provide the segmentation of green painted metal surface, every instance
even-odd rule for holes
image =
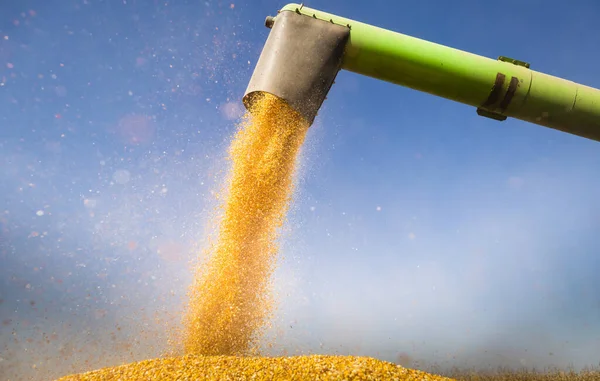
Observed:
[[[342,69],[404,86],[476,107],[480,115],[502,120],[511,117],[592,139],[600,141],[600,90],[531,70],[529,64],[504,57],[495,60],[331,14],[309,8],[299,4],[287,4],[280,12],[292,12],[349,27],[351,31],[344,55]]]

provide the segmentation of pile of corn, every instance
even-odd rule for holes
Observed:
[[[195,355],[143,361],[112,368],[108,368],[62,378],[57,381],[110,381],[125,380],[129,381],[168,380],[308,380],[387,380],[410,381],[453,381],[445,377],[431,375],[421,371],[407,369],[391,363],[363,357],[339,356],[305,356],[272,358],[262,357],[203,356]]]

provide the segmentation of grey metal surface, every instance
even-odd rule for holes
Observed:
[[[350,28],[292,12],[286,11],[279,14],[275,19],[242,101],[248,109],[251,105],[259,92],[268,92],[285,100],[311,124],[312,124],[340,68],[345,46],[350,34]]]

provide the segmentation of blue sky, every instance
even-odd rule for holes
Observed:
[[[0,251],[0,373],[37,378],[159,355],[164,346],[165,331],[176,323],[190,275],[187,261],[199,253],[210,226],[214,197],[228,165],[223,156],[242,108],[240,101],[268,32],[263,20],[285,4],[266,0],[252,2],[95,0],[58,2],[36,1],[4,2],[0,7]],[[596,364],[600,354],[600,290],[597,228],[600,223],[599,143],[515,120],[500,123],[477,116],[474,108],[342,71],[310,132],[302,153],[296,197],[282,243],[283,258],[274,280],[281,304],[271,334],[276,335],[276,351],[364,354],[423,368],[431,366],[579,366]],[[594,21],[600,6],[593,1],[463,2],[422,1],[413,3],[313,1],[308,6],[492,58],[503,55],[530,62],[533,69],[600,88],[597,65],[600,28]]]

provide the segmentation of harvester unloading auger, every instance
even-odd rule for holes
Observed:
[[[502,56],[495,60],[308,8],[300,4],[288,4],[279,11],[277,17],[267,17],[265,25],[271,29],[243,99],[245,106],[249,108],[258,92],[267,92],[282,98],[312,124],[339,70],[343,69],[432,94],[476,107],[479,115],[501,121],[511,117],[587,138],[600,141],[600,90],[531,70],[528,63]]]

